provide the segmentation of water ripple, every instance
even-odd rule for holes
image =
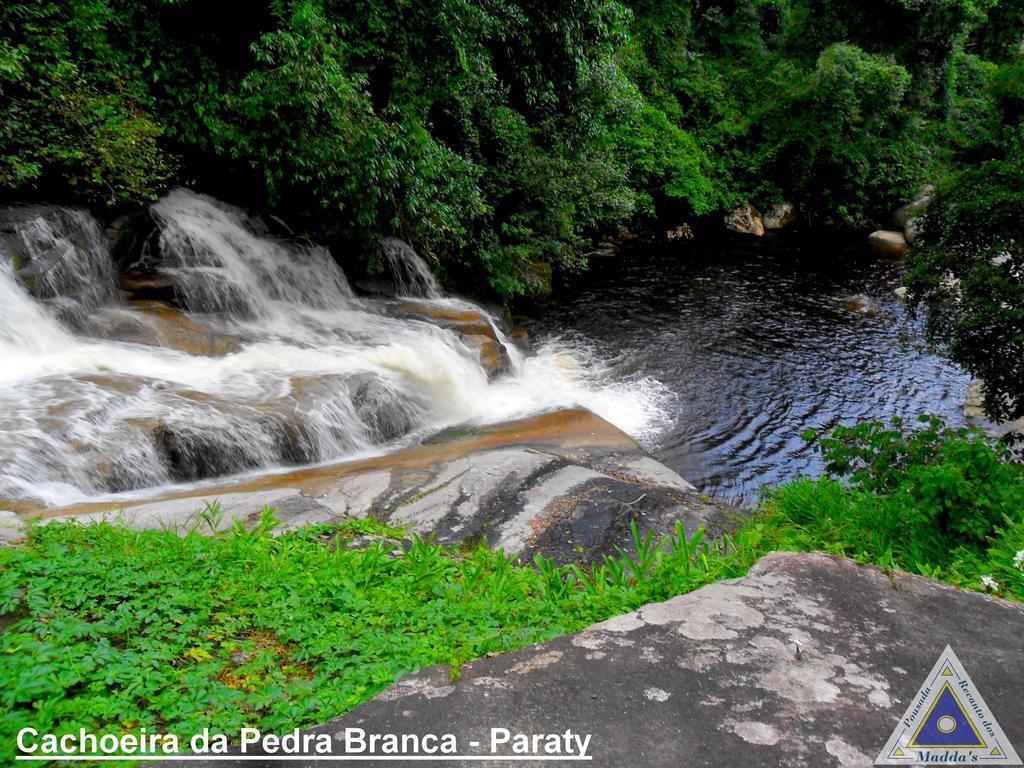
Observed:
[[[859,420],[934,413],[960,424],[968,374],[930,350],[923,338],[921,320],[911,317],[893,291],[898,284],[898,265],[842,240],[790,242],[777,237],[679,245],[634,252],[626,258],[596,264],[590,274],[565,290],[575,298],[551,309],[535,324],[534,333],[586,338],[598,356],[618,358],[609,374],[661,382],[672,397],[660,431],[646,438],[661,459],[699,486],[741,501],[751,501],[762,486],[823,470],[820,460],[798,436],[807,427],[826,428]]]

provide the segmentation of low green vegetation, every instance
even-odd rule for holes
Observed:
[[[407,672],[428,664],[448,664],[456,676],[462,662],[578,629],[601,619],[726,578],[743,575],[756,559],[771,550],[822,550],[1024,600],[1024,469],[1001,448],[977,434],[925,419],[912,430],[899,422],[842,428],[820,439],[830,476],[798,480],[767,493],[761,506],[730,535],[713,542],[699,533],[688,540],[680,531],[660,542],[636,539],[634,555],[610,558],[589,567],[557,567],[542,558],[524,564],[483,547],[444,547],[411,538],[370,519],[310,527],[273,537],[273,513],[250,532],[238,527],[221,533],[137,531],[116,525],[55,524],[33,528],[27,544],[0,552],[0,748],[10,750],[16,730],[30,725],[42,731],[115,730],[189,734],[213,723],[230,734],[245,724],[280,731],[325,720],[352,708]]]
[[[766,493],[759,514],[745,525],[745,535],[757,528],[766,539],[758,548],[822,550],[886,567],[915,572],[972,589],[989,590],[1018,600],[1024,597],[1024,469],[1006,444],[996,443],[970,428],[952,429],[936,418],[922,417],[912,429],[897,419],[887,424],[876,422],[838,428],[828,436],[806,435],[819,441],[829,472],[819,479],[799,479]]]
[[[612,558],[592,568],[556,567],[543,559],[526,566],[485,547],[460,550],[413,539],[397,550],[393,532],[370,521],[348,523],[339,528],[313,527],[275,537],[269,511],[262,525],[249,532],[237,528],[223,534],[134,531],[121,526],[60,524],[35,528],[27,545],[0,553],[0,753],[6,759],[20,727],[77,732],[78,728],[191,734],[213,724],[225,733],[236,733],[243,724],[279,731],[324,720],[352,708],[405,673],[427,664],[450,664],[455,675],[461,662],[575,630],[600,619],[745,571],[749,562],[708,541],[676,535],[671,554],[650,540],[637,542],[638,558]],[[351,550],[345,545],[356,532],[385,538]]]

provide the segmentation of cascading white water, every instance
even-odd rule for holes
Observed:
[[[88,311],[115,300],[117,296],[116,281],[112,262],[100,228],[95,219],[86,211],[60,207],[28,206],[8,209],[0,236],[0,252],[8,253],[7,266],[18,265],[20,281],[27,286],[33,296],[46,302],[68,323],[79,323]]]
[[[234,317],[271,317],[278,303],[321,309],[337,307],[353,296],[346,280],[326,249],[316,246],[299,246],[270,237],[261,221],[238,209],[204,196],[198,196],[183,189],[176,189],[152,206],[151,211],[161,226],[159,245],[161,256],[160,269],[173,278],[176,291],[186,307],[192,312],[222,312]]]
[[[70,343],[71,337],[51,314],[28,294],[15,278],[11,264],[0,259],[0,349],[6,359],[14,355],[38,354],[56,350]]]
[[[415,298],[438,299],[443,298],[443,293],[433,274],[412,247],[400,239],[390,237],[382,239],[381,243],[383,252],[395,284],[396,295]]]
[[[495,422],[555,407],[582,404],[639,437],[655,426],[660,410],[660,389],[650,381],[608,385],[597,362],[581,349],[549,343],[528,357],[511,350],[511,370],[490,381],[476,351],[451,331],[400,312],[403,302],[357,298],[325,248],[273,238],[258,219],[202,195],[178,189],[152,207],[159,229],[158,255],[151,266],[173,279],[175,295],[187,312],[151,302],[126,302],[113,292],[98,310],[95,298],[108,288],[73,292],[68,300],[90,317],[89,336],[63,323],[24,285],[10,255],[0,250],[0,355],[6,363],[0,371],[0,498],[60,505],[93,496],[285,464],[311,463],[382,450],[454,424]],[[96,282],[112,279],[90,267],[96,255],[87,248],[71,248],[60,263]],[[481,311],[467,302],[435,297],[422,306],[453,312]],[[191,341],[224,340],[226,354],[199,353]],[[139,329],[153,332],[140,343]]]

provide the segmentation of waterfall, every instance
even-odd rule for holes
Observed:
[[[52,306],[62,319],[73,324],[81,321],[91,310],[115,300],[117,291],[114,269],[99,224],[87,211],[53,206],[25,206],[6,209],[0,219],[0,251],[8,255],[3,261],[18,273],[18,279],[33,296]]]
[[[397,296],[436,299],[442,298],[443,294],[434,276],[425,263],[411,246],[398,238],[388,237],[381,240],[382,249],[394,282]]]
[[[510,369],[495,378],[482,366],[480,348],[435,318],[477,318],[479,333],[506,342],[497,323],[475,304],[442,296],[419,257],[403,254],[402,264],[426,272],[407,287],[429,301],[368,299],[354,296],[344,275],[327,250],[312,243],[275,237],[257,216],[188,190],[176,189],[151,207],[159,231],[154,244],[132,272],[148,272],[171,284],[174,303],[127,298],[117,288],[97,223],[84,213],[55,209],[0,231],[0,351],[6,363],[0,371],[0,499],[56,506],[102,495],[286,465],[306,464],[376,453],[409,443],[454,424],[497,422],[552,408],[582,404],[638,435],[651,426],[661,405],[656,387],[609,384],[599,361],[581,346],[551,341],[527,357],[509,347]],[[21,261],[19,248],[29,251],[29,270]]]
[[[10,365],[15,355],[34,354],[55,350],[70,342],[71,337],[45,307],[33,299],[17,281],[11,263],[0,258],[0,346],[0,355],[5,361],[5,365]]]
[[[151,211],[160,225],[159,246],[162,270],[173,277],[175,289],[185,306],[193,312],[220,312],[242,317],[270,317],[277,303],[301,304],[321,309],[340,306],[353,295],[346,279],[325,248],[284,242],[269,236],[263,222],[241,210],[180,188],[174,190],[151,207]]]

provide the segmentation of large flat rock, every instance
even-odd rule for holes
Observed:
[[[451,430],[421,444],[385,456],[250,477],[236,481],[165,493],[154,498],[124,498],[46,511],[46,518],[74,517],[81,521],[114,520],[140,528],[172,527],[181,530],[197,523],[208,501],[220,501],[223,528],[236,518],[254,525],[264,507],[274,507],[285,530],[305,524],[371,516],[422,535],[434,534],[439,542],[484,541],[526,558],[540,551],[560,562],[591,560],[620,546],[631,548],[631,524],[635,520],[640,531],[670,532],[679,520],[691,534],[699,525],[726,523],[723,510],[704,501],[690,484],[646,454],[637,443],[606,421],[585,410],[576,409],[540,415],[490,427]]]
[[[335,737],[337,755],[345,728],[362,728],[368,733],[455,733],[463,753],[487,752],[492,727],[518,732],[591,734],[592,765],[613,768],[644,766],[729,766],[824,766],[859,768],[871,765],[946,645],[951,645],[1013,744],[1024,747],[1024,605],[963,591],[918,576],[892,573],[819,554],[772,553],[759,561],[746,577],[719,583],[609,620],[578,633],[465,665],[454,682],[448,668],[432,667],[408,676],[350,713],[310,731]],[[498,760],[490,765],[551,765],[547,763]]]

